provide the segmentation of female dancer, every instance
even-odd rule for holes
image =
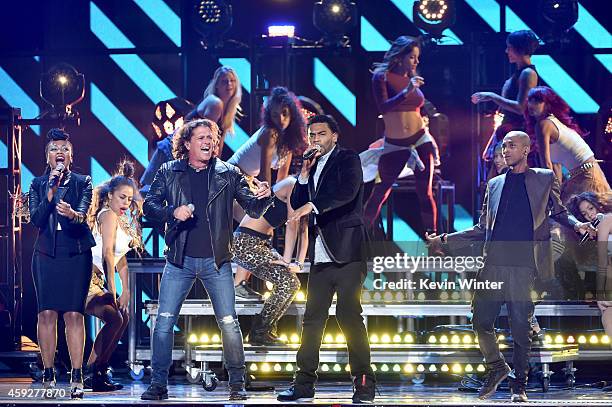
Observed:
[[[568,202],[568,207],[571,213],[578,219],[583,222],[591,222],[596,219],[598,214],[603,214],[603,218],[600,222],[597,228],[597,255],[598,261],[596,279],[597,303],[602,313],[602,323],[607,334],[612,337],[612,268],[610,262],[610,256],[612,256],[612,194],[609,190],[608,193],[598,194],[591,192],[585,192],[572,196]]]
[[[501,124],[492,135],[483,153],[483,159],[488,162],[492,161],[494,153],[493,149],[510,130],[525,130],[523,114],[527,104],[527,95],[530,89],[538,85],[538,75],[535,67],[531,62],[531,56],[539,46],[538,39],[532,31],[528,30],[514,31],[508,35],[506,52],[510,63],[516,65],[516,70],[510,78],[503,85],[501,95],[491,92],[478,92],[473,94],[471,98],[473,104],[482,102],[491,101],[497,104],[504,116]]]
[[[272,185],[272,169],[278,169],[276,183],[288,177],[290,164],[294,154],[301,154],[306,146],[306,127],[304,118],[300,108],[300,103],[294,94],[283,87],[277,87],[271,90],[270,96],[264,106],[262,117],[262,125],[235,153],[227,162],[239,167],[246,175],[255,177]],[[246,299],[260,296],[246,285],[246,281],[249,277],[250,273],[239,266],[235,276],[236,295]],[[298,224],[289,224],[286,229],[284,257],[290,259],[294,249],[298,231]],[[301,232],[300,240],[307,241],[307,228],[300,228]],[[239,220],[243,217],[239,215]]]
[[[196,108],[185,117],[185,122],[197,118],[206,118],[214,121],[218,124],[221,133],[216,156],[220,157],[223,151],[225,135],[229,134],[232,135],[235,133],[234,129],[235,119],[240,107],[242,92],[240,81],[234,69],[228,66],[221,66],[215,72],[212,79],[205,90],[202,101],[198,104]]]
[[[29,191],[29,204],[31,223],[38,228],[38,235],[34,248],[32,263],[33,280],[36,291],[38,306],[38,336],[44,368],[43,385],[46,390],[45,397],[54,397],[55,380],[54,359],[57,342],[56,334],[58,313],[62,312],[66,328],[65,332],[72,366],[70,378],[71,398],[83,398],[83,380],[82,367],[85,337],[84,320],[85,301],[91,278],[92,257],[91,248],[96,244],[86,222],[86,214],[90,206],[92,195],[91,177],[70,171],[74,152],[72,145],[68,140],[69,135],[60,129],[52,129],[47,135],[48,142],[45,149],[48,168],[44,175],[34,178]]]
[[[573,195],[585,192],[606,193],[611,190],[604,174],[594,156],[593,152],[582,137],[583,133],[569,115],[570,107],[553,90],[547,87],[541,86],[530,90],[528,96],[528,108],[525,113],[527,128],[530,134],[535,134],[538,143],[541,162],[548,168],[554,171],[561,186],[561,198],[564,203]],[[569,172],[569,180],[563,181],[560,165],[564,166]]]
[[[423,171],[415,171],[417,194],[419,199],[423,224],[426,232],[435,232],[437,223],[437,211],[432,189],[434,168],[439,162],[438,149],[434,139],[426,130],[419,110],[425,99],[420,87],[424,84],[424,79],[417,75],[416,69],[419,63],[420,53],[420,45],[417,39],[402,35],[394,41],[384,57],[382,63],[375,64],[372,82],[374,96],[379,110],[383,115],[385,126],[385,141],[378,167],[381,182],[375,185],[365,206],[364,213],[366,221],[372,227],[391,191],[391,187],[412,155],[414,146],[424,166]]]
[[[141,214],[142,200],[138,192],[137,184],[134,179],[134,164],[129,161],[124,161],[119,164],[118,173],[109,180],[95,189],[93,202],[88,213],[88,222],[97,245],[92,248],[93,262],[93,273],[87,299],[86,312],[104,321],[104,325],[96,337],[86,368],[90,373],[84,383],[94,391],[112,391],[122,388],[121,384],[113,383],[107,373],[108,363],[129,322],[129,305],[130,297],[127,260],[125,255],[133,248],[142,249],[141,232],[138,218]],[[121,294],[117,299],[117,290],[115,284],[115,268],[119,274],[122,288]],[[103,288],[105,280],[108,289]]]
[[[271,240],[274,229],[286,224],[288,211],[292,211],[290,207],[290,196],[296,181],[296,177],[288,177],[276,184],[274,188],[275,192],[274,206],[270,207],[261,218],[255,219],[247,215],[243,218],[234,234],[235,248],[233,261],[251,272],[261,279],[273,283],[274,287],[270,296],[265,302],[260,314],[256,316],[253,322],[249,336],[249,344],[254,345],[260,345],[265,346],[283,344],[274,334],[275,326],[278,320],[283,316],[300,287],[300,281],[294,272],[302,268],[307,249],[307,241],[301,240],[298,250],[297,263],[291,263],[292,252],[287,256],[281,256],[272,248]]]

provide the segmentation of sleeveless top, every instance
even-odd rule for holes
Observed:
[[[389,112],[419,112],[425,101],[424,95],[418,87],[406,95],[403,94],[403,90],[409,85],[410,81],[409,77],[396,74],[392,72],[378,72],[373,74],[372,81],[372,88],[374,97],[378,108],[381,113],[385,114]]]
[[[114,259],[114,263],[113,267],[115,267],[123,256],[131,250],[130,244],[132,239],[128,233],[124,231],[119,222],[117,224]],[[97,221],[93,231],[92,230],[96,245],[92,249],[93,264],[97,267],[98,271],[103,272],[103,258],[102,247],[103,245],[102,236],[99,230],[99,218],[102,213],[111,210],[108,208],[104,208],[97,214]]]
[[[517,100],[518,97],[519,87],[518,83],[520,75],[526,68],[531,68],[536,72],[537,78],[536,87],[539,83],[539,76],[535,67],[535,65],[527,65],[515,71],[512,75],[504,84],[501,97],[512,100]],[[500,112],[504,114],[504,118],[502,123],[507,123],[520,124],[522,129],[524,125],[524,117],[521,115],[504,109],[500,109]]]
[[[562,164],[566,169],[571,170],[578,167],[590,158],[595,155],[588,145],[576,131],[568,127],[561,122],[553,115],[546,117],[553,122],[557,128],[559,133],[559,137],[557,141],[550,144],[550,155],[553,162]]]
[[[263,132],[263,127],[261,127],[234,153],[228,161],[231,164],[239,167],[244,174],[255,177],[259,175],[261,162],[261,147],[258,143],[258,139]],[[283,160],[279,159],[277,151],[275,151],[272,159],[271,166],[272,169],[278,169],[282,164]]]
[[[267,211],[264,213],[263,217],[274,229],[286,223],[287,219],[287,204],[277,197],[275,195],[273,203],[273,206],[269,207]]]

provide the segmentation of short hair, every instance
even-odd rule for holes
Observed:
[[[73,150],[72,144],[69,140],[70,136],[67,132],[62,129],[58,128],[53,128],[49,130],[46,136],[47,142],[45,146],[45,156],[47,156],[49,148],[52,142],[57,141],[66,141],[70,149]]]
[[[539,42],[536,35],[530,30],[518,30],[520,31],[515,31],[509,34],[507,38],[507,43],[513,47],[515,51],[523,55],[532,55],[536,51],[539,46]]]
[[[186,142],[190,141],[194,130],[198,127],[203,126],[209,128],[216,141],[219,139],[219,127],[214,121],[207,119],[196,119],[186,123],[176,131],[173,137],[173,148],[172,152],[175,159],[183,159],[188,157],[188,150],[185,145]]]
[[[312,124],[319,123],[326,123],[329,127],[332,132],[337,134],[340,135],[340,129],[338,124],[334,118],[330,115],[316,115],[312,117],[309,119],[308,124],[309,128]]]
[[[509,136],[512,137],[516,137],[521,139],[526,146],[531,147],[531,140],[528,134],[522,131],[509,131],[504,137],[504,138]]]

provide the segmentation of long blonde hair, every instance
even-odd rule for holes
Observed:
[[[392,43],[390,49],[385,54],[382,62],[373,64],[373,73],[386,72],[393,69],[401,60],[405,55],[409,53],[415,48],[420,48],[421,46],[419,38],[407,36],[400,36]]]
[[[239,114],[242,95],[242,89],[240,80],[234,69],[228,66],[221,66],[216,70],[203,95],[203,101],[210,95],[216,95],[216,87],[224,74],[233,75],[236,82],[236,89],[234,94],[224,106],[223,116],[221,120],[221,127],[223,131],[223,136],[228,134],[232,135],[235,134],[234,124],[235,124],[236,115]]]

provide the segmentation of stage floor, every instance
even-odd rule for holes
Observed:
[[[186,382],[179,382],[169,387],[170,398],[163,402],[143,402],[139,397],[148,385],[144,382],[135,382],[123,379],[124,389],[111,393],[98,393],[86,392],[85,398],[77,404],[105,405],[164,404],[198,405],[215,404],[277,405],[301,403],[281,403],[276,401],[276,392],[271,391],[257,392],[249,392],[249,400],[242,402],[229,402],[227,398],[226,384],[222,382],[214,392],[207,392],[199,385],[193,385]],[[506,390],[499,390],[493,399],[485,401],[478,400],[475,393],[457,392],[457,384],[450,383],[443,385],[416,385],[409,383],[383,383],[378,387],[381,394],[376,397],[376,405],[455,405],[459,406],[474,405],[518,405],[509,401],[510,393]],[[524,404],[543,406],[587,406],[612,405],[612,392],[604,392],[599,389],[580,389],[568,390],[556,389],[551,386],[549,393],[544,393],[538,388],[528,391],[529,402]],[[0,382],[0,404],[25,405],[76,403],[67,397],[45,400],[36,396],[36,390],[42,388],[38,382],[33,384],[30,380],[3,378]],[[317,386],[316,401],[302,404],[336,405],[351,404],[352,388],[348,382],[325,382]],[[255,385],[270,384],[276,387],[277,391],[285,389],[288,383],[278,381],[271,383],[258,381]],[[15,395],[16,389],[20,389],[22,397],[8,396],[12,388]],[[59,388],[69,392],[68,383],[59,383]],[[32,389],[23,397],[24,389]]]

